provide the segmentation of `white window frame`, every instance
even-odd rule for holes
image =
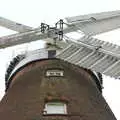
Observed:
[[[67,114],[67,107],[66,103],[62,102],[47,102],[45,105],[44,114]],[[52,112],[50,113],[49,109],[49,105],[53,105],[51,104],[63,104],[63,107],[64,111],[60,113],[59,111],[58,113],[56,109],[56,112]]]

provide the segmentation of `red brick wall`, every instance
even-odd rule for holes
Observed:
[[[12,79],[12,81],[11,85],[6,94],[2,100],[0,104],[0,120],[54,120],[86,120],[116,120],[108,105],[107,104],[102,95],[97,88],[92,76],[82,68],[79,68],[65,62],[57,60],[42,60],[44,61],[40,61],[34,62],[21,69]],[[45,116],[44,117],[43,112],[45,101],[51,99],[55,99],[60,100],[67,101],[67,108],[68,114],[65,116],[53,115],[49,116]],[[56,68],[64,70],[64,77],[46,77],[45,75],[46,69]]]

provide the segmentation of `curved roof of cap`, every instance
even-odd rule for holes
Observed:
[[[32,62],[39,60],[45,59],[49,59],[48,50],[46,49],[39,49],[37,50],[31,51],[25,54],[19,55],[17,55],[17,56],[13,58],[8,67],[6,71],[5,78],[6,91],[8,89],[11,82],[10,79],[17,70],[29,63]],[[94,75],[94,76],[96,80],[97,81],[95,81],[97,85],[99,90],[102,91],[102,75],[99,73],[98,73],[91,71],[91,72],[89,71],[90,74]],[[51,57],[54,58],[56,57]]]

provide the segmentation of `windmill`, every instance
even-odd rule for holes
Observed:
[[[40,27],[34,28],[0,17],[0,25],[9,29],[19,32],[19,33],[7,36],[1,37],[0,40],[0,48],[5,48],[11,46],[29,42],[39,40],[43,40],[47,41],[45,50],[39,50],[16,56],[10,64],[7,70],[6,75],[6,94],[1,102],[0,107],[0,117],[5,120],[10,116],[10,119],[29,119],[27,118],[35,119],[57,119],[73,119],[71,120],[86,119],[84,120],[90,119],[94,120],[98,119],[98,115],[100,120],[114,120],[116,119],[101,94],[102,90],[102,84],[101,73],[118,79],[120,78],[120,73],[119,69],[120,63],[120,52],[119,54],[120,47],[111,43],[100,40],[92,37],[98,34],[106,32],[119,28],[120,22],[120,11],[113,11],[111,12],[105,12],[101,13],[78,16],[66,18],[66,22],[61,19],[56,23],[54,27],[44,23],[41,23]],[[47,96],[43,95],[46,93],[40,93],[45,102],[44,104],[42,99],[40,107],[44,106],[44,109],[40,108],[40,113],[43,113],[43,116],[39,116],[37,106],[35,111],[30,111],[31,113],[30,115],[27,108],[31,106],[25,106],[20,108],[20,101],[23,99],[21,106],[26,103],[30,105],[30,101],[26,101],[29,99],[33,100],[34,95],[25,97],[25,94],[31,94],[29,90],[33,88],[33,86],[27,87],[27,92],[21,89],[20,85],[22,86],[27,85],[29,79],[31,84],[34,84],[33,81],[35,75],[37,76],[36,80],[38,80],[40,74],[42,77],[44,74],[45,78],[43,79],[52,79],[52,83],[44,83],[40,81],[42,85],[48,86],[49,90],[47,91]],[[68,82],[72,89],[74,88],[76,93],[75,94],[70,90],[71,94],[68,95],[65,91],[66,96],[59,94],[64,93],[62,90],[66,91],[65,87],[69,87],[62,83],[63,87],[59,84],[55,82],[55,78],[61,83],[60,79],[75,79],[72,87],[72,81]],[[76,84],[80,84],[81,88],[80,89],[80,97],[76,96],[78,104],[83,107],[81,109],[80,108],[70,107],[69,101],[75,101],[71,95],[75,95],[79,93],[76,88],[79,86]],[[76,39],[70,38],[67,34],[72,32],[82,33],[82,38]],[[58,96],[56,92],[56,85],[60,91]],[[37,72],[37,66],[41,67],[40,68],[38,75]],[[82,79],[80,83],[77,82],[78,77]],[[93,78],[94,82],[89,84],[88,80],[92,81]],[[42,91],[46,91],[47,88],[41,88]],[[69,109],[71,108],[74,110],[67,110],[67,104]],[[86,107],[85,102],[90,102]],[[52,105],[56,105],[55,111]],[[21,92],[25,92],[21,97]],[[70,75],[73,71],[73,77]],[[53,112],[58,110],[57,114]],[[86,86],[88,86],[89,90],[86,89]],[[66,74],[67,78],[63,78]],[[27,109],[26,113],[23,109]],[[59,103],[60,100],[63,103]],[[18,113],[22,113],[19,116]],[[8,116],[4,115],[8,113]],[[75,103],[72,105],[76,106]],[[32,71],[32,66],[34,68]],[[54,89],[52,91],[52,86]],[[83,91],[81,90],[85,90],[85,93]],[[35,117],[33,118],[33,113]],[[82,106],[82,103],[85,105]],[[93,110],[93,113],[90,111]],[[50,90],[52,92],[48,92]],[[12,96],[13,98],[9,97]],[[55,103],[53,102],[58,101]],[[36,69],[36,71],[33,70]],[[90,93],[90,95],[87,94]],[[86,95],[84,96],[82,94]]]

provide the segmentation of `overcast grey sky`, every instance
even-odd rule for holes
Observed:
[[[100,12],[118,10],[120,10],[120,4],[119,0],[1,0],[0,3],[0,16],[3,17],[13,20],[20,23],[28,25],[33,27],[37,27],[39,26],[41,22],[45,22],[49,24],[53,24],[61,18],[63,19],[64,18],[70,16],[80,15],[84,14]],[[105,97],[111,108],[118,120],[120,120],[120,113],[119,115],[120,107],[120,96],[119,92],[120,90],[120,80],[116,80],[112,78],[104,76],[104,89],[103,94]],[[3,96],[4,92],[4,76],[7,64],[16,53],[23,50],[23,48],[29,49],[34,49],[38,48],[43,47],[43,42],[38,41],[38,42],[31,46],[31,44],[24,45],[17,47],[5,49],[0,50],[0,98]],[[119,45],[120,45],[120,31],[119,29],[108,33],[96,36],[97,38],[115,43]],[[0,36],[16,33],[16,32],[8,30],[4,28],[0,27]]]

